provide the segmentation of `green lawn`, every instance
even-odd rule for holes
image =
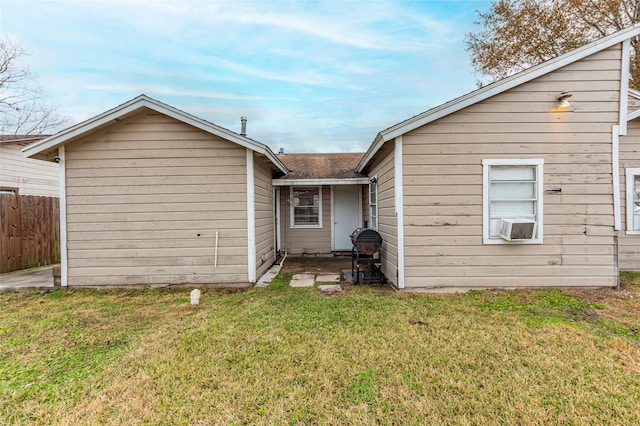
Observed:
[[[472,292],[461,295],[405,295],[368,287],[348,288],[336,296],[326,298],[314,289],[288,288],[286,275],[270,288],[241,291],[204,290],[200,307],[190,307],[188,290],[58,291],[44,295],[29,293],[0,295],[0,424],[521,424],[640,424],[640,275],[625,273],[623,291],[504,291]]]

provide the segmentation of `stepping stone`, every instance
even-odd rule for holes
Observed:
[[[309,274],[305,273],[303,274],[295,274],[292,278],[290,282],[290,287],[312,287],[315,282],[315,274]]]
[[[315,280],[317,282],[339,282],[340,280],[340,276],[335,274],[332,274],[328,275],[318,275]]]
[[[319,291],[323,294],[328,296],[333,295],[341,291],[342,291],[342,287],[339,285],[335,285],[332,284],[328,285],[320,285],[317,287]]]

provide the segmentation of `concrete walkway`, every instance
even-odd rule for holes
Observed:
[[[290,287],[311,287],[315,285],[315,283],[340,283],[340,274],[321,274],[310,272],[303,272],[301,273],[294,273],[294,274],[290,282]],[[256,284],[255,287],[265,287],[269,286],[272,280],[280,273],[282,266],[276,264],[268,271],[263,276]]]
[[[344,270],[343,266],[347,264],[346,260],[350,261],[352,260],[340,257],[294,257],[290,258],[286,258],[278,264],[273,265],[259,280],[254,287],[268,287],[276,276],[281,273],[285,273],[294,272],[289,285],[292,287],[312,287],[317,283],[321,283],[326,284],[331,283],[340,284],[340,273],[336,271]]]
[[[310,287],[314,286],[314,284],[319,282],[324,283],[330,283],[328,282],[336,283],[340,283],[340,276],[337,274],[326,274],[318,275],[313,273],[305,272],[306,273],[294,274],[290,282],[290,287]]]
[[[0,291],[38,290],[43,289],[51,289],[54,287],[53,283],[52,266],[40,268],[14,272],[0,275]]]

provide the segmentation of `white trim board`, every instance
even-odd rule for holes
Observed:
[[[248,268],[248,281],[251,283],[255,283],[256,279],[256,270],[257,266],[256,257],[256,240],[255,217],[255,182],[254,163],[253,152],[249,147],[246,150],[247,184],[247,250],[248,258],[247,262]]]
[[[621,222],[621,203],[620,180],[619,146],[619,127],[616,125],[612,125],[612,173],[613,195],[614,221],[614,230],[621,230],[622,227]]]
[[[622,46],[622,55],[621,78],[619,117],[619,135],[627,135],[628,107],[629,81],[630,79],[630,51],[631,47],[630,40],[628,39],[623,41]]]
[[[394,157],[394,190],[397,233],[398,279],[397,285],[399,289],[405,289],[405,269],[404,224],[403,184],[403,145],[402,136],[395,138]]]
[[[272,182],[273,186],[317,186],[322,185],[326,186],[335,185],[363,185],[368,184],[370,178],[364,177],[362,178],[329,178],[307,179],[273,179]]]
[[[379,205],[378,176],[377,174],[369,178],[369,184],[367,188],[367,203],[369,212],[369,227],[374,230],[378,231],[379,225]],[[371,188],[372,182],[375,182],[375,194],[376,200],[375,204],[372,204],[371,199]],[[372,211],[373,210],[372,206],[375,206],[375,214],[376,222],[375,227],[371,226],[373,216]],[[395,205],[397,206],[397,201]],[[397,214],[397,207],[396,212]]]
[[[331,186],[330,191],[330,213],[331,233],[330,237],[331,241],[331,250],[335,252],[335,205],[334,192],[334,188],[335,187]]]
[[[67,228],[66,199],[66,155],[64,146],[60,146],[58,149],[59,167],[59,211],[60,241],[61,274],[61,287],[68,287],[68,273]]]

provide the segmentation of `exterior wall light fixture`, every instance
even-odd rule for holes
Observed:
[[[557,101],[559,102],[558,109],[565,109],[571,107],[571,104],[568,99],[573,95],[571,93],[567,91],[563,91],[563,92],[556,96]]]

